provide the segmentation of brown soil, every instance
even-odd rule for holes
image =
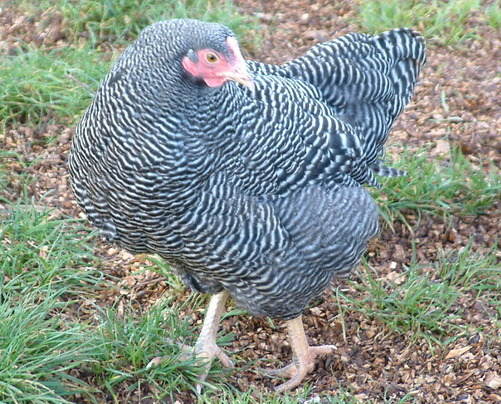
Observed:
[[[501,403],[500,383],[501,369],[501,335],[496,326],[494,308],[480,297],[464,295],[459,301],[471,333],[465,333],[454,342],[442,348],[435,346],[431,348],[421,340],[415,341],[412,335],[401,335],[355,311],[341,312],[332,292],[327,292],[304,316],[308,336],[313,344],[330,343],[337,345],[337,353],[319,364],[315,372],[307,378],[315,393],[335,394],[340,389],[350,391],[363,402],[369,399],[400,398],[410,393],[420,403],[460,402],[465,403]],[[501,40],[494,30],[484,27],[480,38],[459,48],[440,47],[430,43],[428,61],[414,99],[400,118],[391,135],[389,153],[396,152],[404,145],[411,147],[430,146],[430,159],[447,154],[451,143],[458,145],[473,163],[479,166],[499,165],[501,161],[501,144],[499,135],[501,127],[500,67],[493,62],[501,59]],[[368,258],[379,279],[395,279],[409,265],[411,258],[411,242],[415,242],[419,263],[431,271],[439,250],[457,250],[466,245],[473,235],[475,250],[482,253],[494,245],[500,230],[499,203],[482,216],[459,216],[446,223],[436,217],[408,218],[414,229],[396,223],[394,231],[387,229],[370,246]],[[256,59],[275,63],[285,61],[301,54],[315,43],[356,30],[357,26],[346,22],[355,13],[349,1],[280,0],[276,1],[240,0],[238,4],[245,12],[258,16],[264,28],[262,46],[249,55]],[[13,127],[0,136],[0,145],[5,149],[19,152],[26,161],[38,161],[27,170],[13,160],[9,168],[15,172],[27,171],[36,178],[29,190],[38,203],[56,208],[60,212],[76,216],[81,215],[71,196],[67,180],[66,159],[73,128],[49,124],[34,128],[23,126]],[[234,333],[237,338],[227,349],[237,362],[237,370],[228,376],[228,382],[245,391],[250,385],[267,390],[278,382],[260,376],[254,371],[257,366],[279,366],[290,360],[290,349],[281,329],[264,320],[243,315],[223,321],[223,333]],[[156,274],[137,271],[146,265],[145,259],[138,259],[118,249],[99,242],[97,253],[106,258],[103,270],[117,277],[117,287],[102,297],[102,304],[130,303],[141,311],[169,292],[168,287]],[[51,47],[63,45],[65,40],[60,17],[46,14],[37,20],[13,13],[7,8],[0,11],[0,53],[16,53],[23,42]],[[334,286],[356,298],[359,293],[347,281],[337,281]],[[22,191],[14,179],[3,192],[14,196]],[[191,313],[194,327],[200,324],[202,312]],[[192,395],[179,395],[181,402],[191,402]],[[46,140],[55,136],[58,140],[48,146]],[[257,363],[260,358],[269,361]]]

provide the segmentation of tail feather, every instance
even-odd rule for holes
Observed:
[[[425,47],[423,38],[417,33],[411,30],[402,28],[389,31],[376,36],[361,34],[351,34],[316,46],[302,57],[291,62],[283,67],[289,70],[291,75],[307,81],[320,89],[326,101],[337,115],[352,125],[364,139],[366,155],[370,166],[383,155],[383,147],[393,123],[412,96],[420,70],[425,61]]]
[[[372,171],[376,174],[380,176],[387,177],[397,177],[406,176],[407,172],[403,170],[398,169],[384,165],[379,159],[376,163],[371,166]]]
[[[388,31],[378,35],[372,35],[353,33],[315,46],[303,56],[283,65],[279,66],[250,62],[249,66],[254,73],[279,76],[301,80],[315,86],[336,116],[352,126],[361,138],[367,164],[375,174],[386,176],[396,176],[405,175],[403,171],[383,166],[379,161],[384,154],[384,145],[394,122],[411,98],[421,69],[426,59],[426,51],[423,36],[409,29],[401,28]]]

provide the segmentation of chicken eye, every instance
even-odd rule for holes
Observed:
[[[212,63],[216,63],[219,59],[217,55],[213,53],[208,53],[207,52],[206,57],[207,62]]]

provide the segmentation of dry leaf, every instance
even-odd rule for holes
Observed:
[[[303,33],[304,37],[311,40],[324,41],[328,39],[329,37],[329,33],[325,30],[309,30]]]
[[[39,256],[44,259],[47,259],[49,250],[49,247],[47,246],[42,246],[39,250]]]
[[[485,379],[485,385],[493,389],[497,389],[501,387],[501,378],[496,372],[492,372],[488,374]]]
[[[451,350],[446,356],[445,359],[449,359],[458,357],[462,355],[466,352],[470,350],[472,347],[470,346],[466,346],[468,347],[459,348]]]
[[[397,285],[399,285],[405,282],[405,278],[406,278],[404,273],[397,272],[395,271],[391,271],[393,272],[389,272],[386,276],[386,280],[387,279]]]
[[[450,145],[448,141],[446,140],[439,139],[435,141],[436,145],[435,148],[431,150],[431,154],[435,156],[439,156],[448,155],[450,152]]]

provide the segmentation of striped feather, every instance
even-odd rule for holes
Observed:
[[[280,67],[249,62],[255,75],[253,91],[231,81],[214,90],[186,77],[179,61],[181,56],[200,46],[221,49],[231,32],[223,26],[190,20],[173,20],[149,26],[115,63],[77,127],[69,159],[71,182],[78,203],[107,239],[133,252],[157,253],[170,263],[187,286],[208,294],[227,289],[239,304],[254,314],[288,319],[299,315],[311,299],[321,293],[333,277],[347,274],[359,261],[369,240],[377,232],[378,217],[376,205],[362,184],[377,185],[374,174],[391,175],[399,172],[380,165],[378,159],[391,124],[408,101],[423,59],[419,37],[407,30],[391,31],[376,37],[354,34],[315,47],[305,56]]]

